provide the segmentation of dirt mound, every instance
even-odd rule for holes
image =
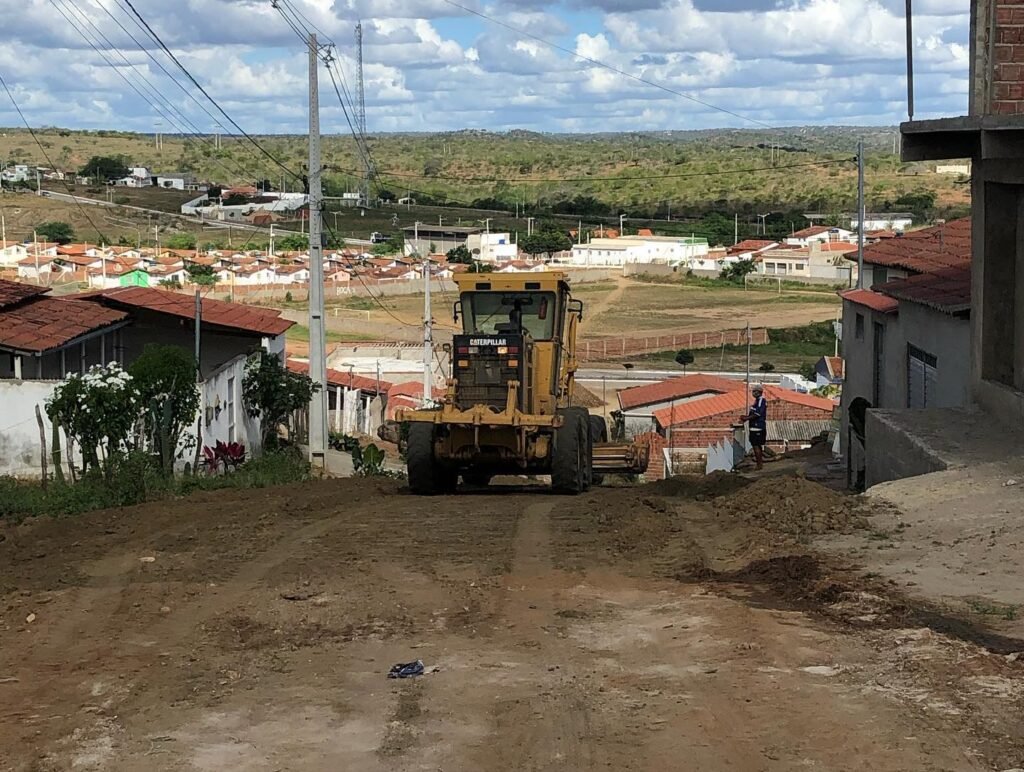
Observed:
[[[737,492],[751,484],[750,480],[741,476],[720,471],[705,475],[687,475],[675,476],[648,484],[644,489],[648,493],[660,496],[691,498],[700,501],[712,499]]]
[[[867,521],[852,499],[823,486],[799,477],[768,477],[757,481],[739,491],[716,500],[716,513],[756,524],[771,532],[797,536],[819,534],[834,531],[847,532],[867,526]]]
[[[571,405],[575,407],[583,407],[588,409],[601,407],[605,404],[602,399],[578,383],[574,383]]]

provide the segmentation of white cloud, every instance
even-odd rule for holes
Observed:
[[[562,6],[535,0],[457,0],[462,4],[577,52],[577,57],[469,14],[443,0],[283,0],[335,43],[348,86],[354,87],[353,23],[363,21],[368,122],[371,130],[445,130],[469,127],[589,131],[682,129],[744,124],[736,118],[701,105],[694,99],[776,125],[862,121],[887,124],[901,119],[905,108],[903,0],[565,0]],[[172,63],[145,36],[118,0],[0,0],[7,44],[0,48],[0,69],[30,120],[37,125],[151,130],[156,110],[150,102],[179,109],[205,132],[217,122],[183,94],[150,58],[150,54],[184,82]],[[250,132],[295,132],[304,130],[307,57],[295,33],[268,0],[133,0],[137,8],[209,92]],[[918,115],[958,114],[966,108],[968,58],[966,0],[915,0]],[[328,77],[321,73],[325,129],[347,129]],[[692,97],[685,99],[579,58],[586,57]],[[0,94],[0,125],[16,125],[20,121]],[[585,32],[572,30],[583,14],[591,22]],[[143,52],[117,22],[148,48]],[[56,6],[78,22],[69,25]],[[141,98],[121,75],[148,96]]]

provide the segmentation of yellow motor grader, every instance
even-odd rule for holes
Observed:
[[[494,475],[550,475],[553,490],[570,494],[585,491],[605,473],[641,473],[647,468],[648,448],[638,444],[609,444],[605,420],[573,404],[577,328],[583,316],[583,302],[572,297],[566,275],[560,272],[536,273],[468,273],[455,276],[460,296],[454,307],[454,320],[462,322],[462,332],[454,336],[450,351],[451,373],[444,399],[419,409],[399,412],[398,421],[408,423],[406,450],[409,485],[414,493],[428,495],[455,491],[460,475],[469,485],[487,485]]]

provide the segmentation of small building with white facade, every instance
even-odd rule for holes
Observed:
[[[513,242],[509,233],[496,233],[487,232],[470,234],[467,238],[466,245],[475,259],[482,262],[493,263],[515,260],[518,255],[518,246]]]
[[[909,213],[892,213],[865,213],[865,232],[878,231],[887,231],[904,232],[913,225],[913,215]],[[856,213],[849,216],[850,228],[856,232],[859,228],[859,217]]]
[[[566,263],[577,266],[620,267],[629,264],[658,264],[689,268],[705,267],[700,265],[701,261],[709,262],[710,247],[706,239],[697,237],[641,236],[632,236],[617,238],[593,238],[587,244],[574,244]]]

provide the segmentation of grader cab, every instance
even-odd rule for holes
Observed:
[[[606,473],[640,473],[647,468],[647,447],[638,445],[608,445],[606,421],[573,404],[577,327],[583,316],[583,302],[572,298],[565,274],[558,272],[498,274],[464,274],[454,277],[460,294],[453,313],[463,328],[450,345],[451,375],[443,401],[399,414],[399,421],[408,422],[407,457],[409,484],[415,494],[454,492],[460,476],[470,485],[487,485],[495,475],[549,475],[556,492],[582,493]]]

